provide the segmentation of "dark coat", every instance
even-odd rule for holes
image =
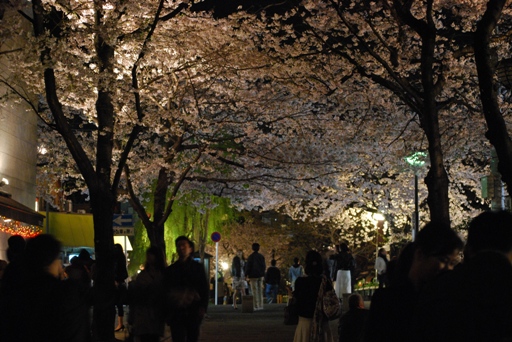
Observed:
[[[19,287],[3,291],[0,296],[0,341],[5,342],[85,342],[90,341],[90,330],[88,306],[88,293],[83,292],[83,287],[70,280],[61,281],[46,273],[26,275]]]
[[[191,257],[184,262],[178,261],[169,266],[164,270],[163,279],[164,289],[167,299],[167,306],[168,314],[175,315],[186,311],[191,312],[202,308],[206,311],[208,306],[209,296],[209,285],[203,265],[197,262]]]
[[[295,283],[295,291],[293,292],[293,296],[297,301],[298,311],[298,315],[302,317],[309,318],[313,318],[319,291],[322,280],[322,276],[309,276],[298,278]]]
[[[246,265],[246,276],[249,278],[260,278],[265,276],[266,266],[265,259],[263,255],[257,252],[254,252],[248,257]]]
[[[265,281],[267,284],[276,285],[280,285],[281,275],[280,269],[274,266],[272,266],[268,268],[267,271],[265,275]]]
[[[354,308],[356,309],[351,309],[340,317],[338,328],[339,342],[358,342],[362,341],[364,329],[369,315],[369,310],[360,308]]]
[[[128,291],[128,295],[130,306],[129,321],[133,328],[132,333],[135,335],[141,335],[148,334],[162,336],[164,332],[164,294],[162,276],[162,272],[155,270],[144,270],[137,275],[134,281],[129,283]]]
[[[502,253],[487,251],[481,252],[458,267],[453,271],[443,275],[427,286],[420,296],[414,318],[413,331],[414,338],[410,341],[472,341],[476,342],[493,341],[512,341],[512,294],[510,290],[512,286],[512,266],[509,260]]]
[[[364,341],[369,342],[391,341],[396,342],[410,342],[412,319],[413,313],[415,309],[418,297],[418,294],[413,285],[410,281],[406,280],[399,284],[376,290],[372,297],[369,316],[366,324]]]

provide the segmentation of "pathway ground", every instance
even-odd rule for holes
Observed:
[[[241,312],[241,305],[237,311],[230,305],[210,305],[208,309],[208,314],[202,326],[200,342],[215,342],[219,341],[226,342],[289,342],[293,341],[295,326],[288,326],[283,324],[284,312],[284,308],[287,304],[267,304],[263,310],[250,313],[245,313]],[[337,342],[337,321],[330,321],[332,332]],[[162,341],[171,342],[170,331],[166,328],[166,334]],[[122,340],[126,338],[126,332],[116,333],[116,338]]]

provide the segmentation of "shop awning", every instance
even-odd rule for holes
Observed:
[[[6,195],[0,194],[0,215],[18,221],[31,225],[38,226],[42,227],[43,221],[45,216],[18,202],[12,199],[10,196]]]
[[[94,248],[94,233],[93,218],[92,214],[81,214],[54,212],[48,212],[47,214],[48,226],[45,219],[44,227],[48,227],[48,233],[52,234],[61,242],[64,247],[89,247]]]

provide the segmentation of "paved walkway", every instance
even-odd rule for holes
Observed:
[[[250,313],[242,313],[240,304],[238,310],[233,309],[232,305],[210,305],[208,309],[208,314],[202,325],[200,342],[214,342],[218,341],[227,342],[292,342],[296,326],[288,326],[283,324],[285,304],[267,304],[263,310]],[[337,321],[331,321],[331,329],[337,342]],[[167,328],[163,342],[171,342],[170,332]],[[118,332],[115,337],[122,340],[125,339],[126,333]]]

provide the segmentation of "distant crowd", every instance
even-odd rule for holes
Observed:
[[[371,298],[370,308],[366,310],[361,294],[351,294],[351,268],[353,264],[349,257],[350,251],[346,245],[341,245],[338,255],[333,257],[342,267],[328,267],[312,272],[313,265],[320,262],[314,251],[309,252],[306,258],[306,278],[314,277],[316,284],[312,286],[313,280],[309,281],[308,291],[304,291],[298,279],[295,284],[294,297],[298,297],[299,319],[294,342],[319,341],[333,342],[333,338],[327,323],[328,319],[324,314],[322,329],[315,328],[314,315],[315,301],[322,278],[331,277],[341,303],[348,299],[348,311],[343,313],[338,322],[339,341],[362,341],[367,342],[388,341],[392,342],[411,341],[425,342],[440,341],[480,342],[489,341],[512,341],[512,295],[510,290],[512,283],[512,214],[505,211],[482,213],[472,220],[467,229],[467,239],[465,244],[456,232],[442,223],[430,222],[419,231],[415,240],[404,247],[396,260],[388,261],[386,250],[380,249],[375,264],[379,286]],[[303,330],[304,319],[309,330]]]

